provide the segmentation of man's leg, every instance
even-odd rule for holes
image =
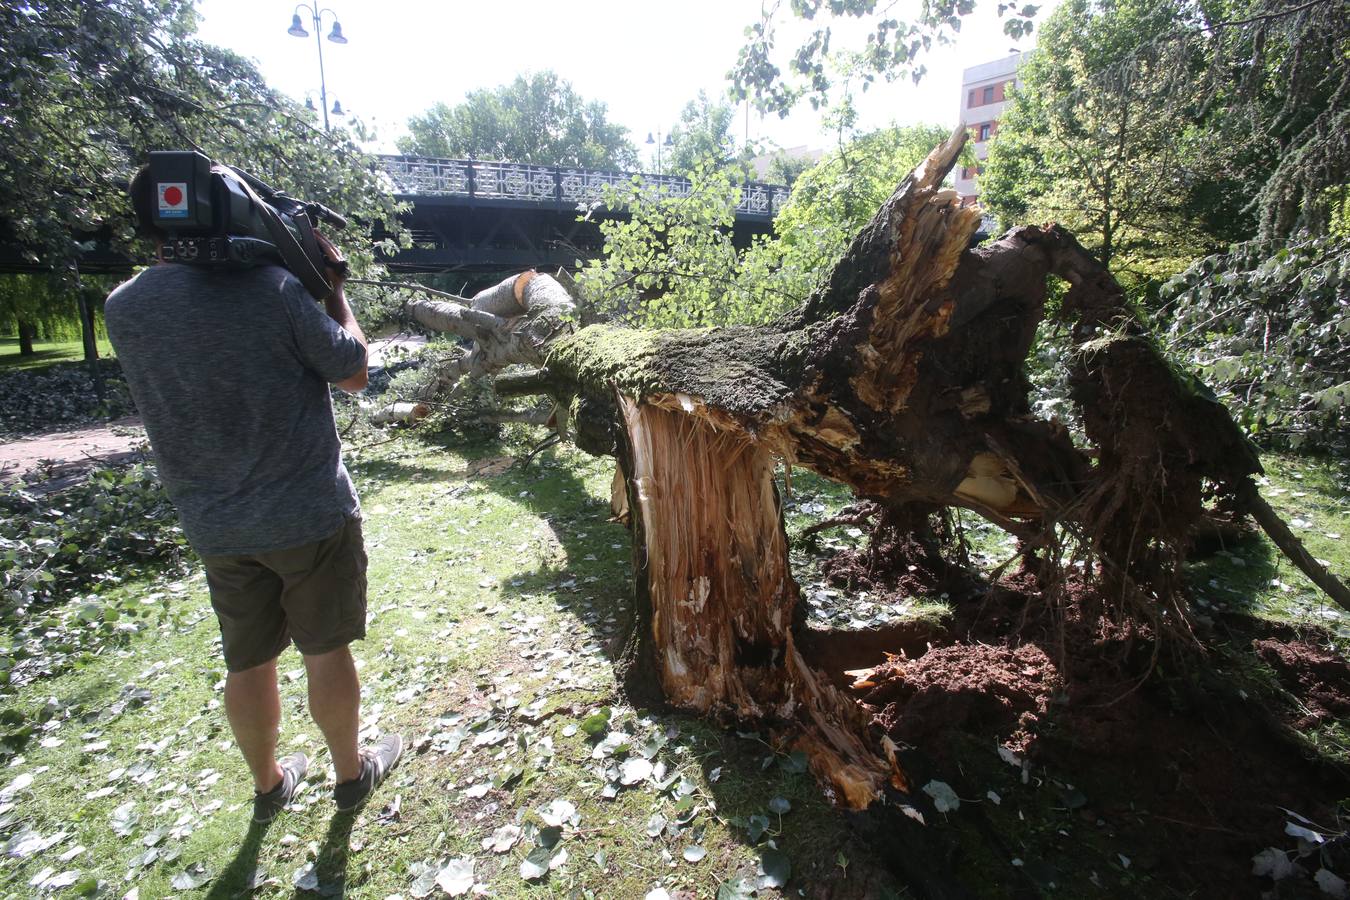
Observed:
[[[362,773],[357,741],[359,726],[360,685],[353,659],[347,645],[321,654],[303,656],[307,672],[310,714],[325,737],[334,764],[336,779],[339,783],[354,780]]]
[[[267,794],[281,783],[283,776],[276,757],[281,712],[276,675],[276,664],[274,659],[255,667],[227,674],[224,695],[227,717],[238,745],[251,771],[256,791]]]

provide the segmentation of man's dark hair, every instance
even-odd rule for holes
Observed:
[[[167,238],[167,232],[154,223],[157,200],[149,166],[145,165],[141,167],[131,180],[128,189],[136,222],[136,231],[141,237],[161,241]]]

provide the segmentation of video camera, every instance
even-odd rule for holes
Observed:
[[[196,265],[242,268],[276,262],[292,272],[315,299],[326,299],[333,291],[324,270],[333,266],[320,247],[314,230],[320,223],[338,229],[346,228],[346,219],[321,204],[297,200],[275,190],[238,167],[213,164],[209,158],[196,151],[151,151],[149,169],[155,193],[153,224],[167,233],[161,256],[167,261]],[[337,267],[342,275],[346,275],[346,262]]]

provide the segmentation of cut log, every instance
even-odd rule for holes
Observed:
[[[427,403],[395,402],[376,409],[370,416],[370,423],[379,426],[390,424],[412,424],[425,417],[431,413],[432,409]]]

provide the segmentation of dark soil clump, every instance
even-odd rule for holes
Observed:
[[[1302,699],[1308,714],[1290,724],[1296,729],[1305,729],[1331,718],[1350,717],[1350,666],[1345,659],[1302,641],[1285,641],[1271,638],[1252,642],[1256,654],[1274,669],[1285,689]]]
[[[1059,672],[1041,648],[1028,644],[1014,648],[975,644],[956,644],[931,650],[913,661],[898,656],[877,669],[872,678],[880,684],[862,696],[863,702],[878,708],[874,721],[896,740],[931,747],[945,734],[957,730],[999,734],[1019,746],[1029,738],[1036,724],[1046,715],[1052,694],[1060,687]]]
[[[1202,635],[1207,645],[1255,655],[1272,667],[1295,702],[1258,699],[1259,687],[1234,680],[1226,653],[1202,650],[1198,642],[1179,652],[1174,640],[1163,652],[1148,625],[1124,624],[1081,582],[1064,585],[1060,603],[1047,604],[1031,571],[1013,572],[978,597],[956,602],[952,620],[929,634],[927,649],[910,646],[868,671],[852,671],[854,695],[873,713],[873,726],[903,746],[913,747],[952,770],[969,766],[969,748],[997,744],[1028,762],[1034,784],[1066,820],[1053,844],[1038,849],[1065,869],[1069,832],[1112,848],[1095,866],[1111,862],[1117,852],[1131,860],[1142,889],[1135,896],[1255,897],[1274,885],[1252,875],[1252,857],[1269,847],[1289,849],[1295,844],[1285,833],[1286,808],[1317,822],[1337,823],[1339,801],[1350,796],[1350,779],[1333,765],[1314,760],[1297,742],[1295,732],[1350,713],[1350,664],[1337,655],[1263,623],[1264,630]],[[898,599],[937,573],[909,568],[882,574],[863,553],[840,553],[826,570]],[[997,839],[1028,848],[1020,821]],[[967,785],[977,797],[983,787]]]

